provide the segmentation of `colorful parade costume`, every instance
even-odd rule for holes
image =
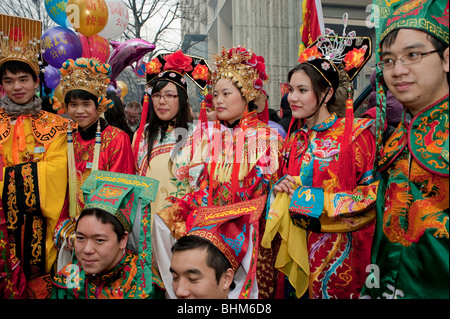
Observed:
[[[266,200],[266,196],[262,196],[251,200],[223,206],[203,206],[198,209],[196,217],[187,233],[178,232],[180,228],[176,229],[174,234],[177,239],[183,236],[198,236],[209,241],[225,256],[234,272],[234,279],[235,287],[228,294],[228,299],[256,299],[258,296],[258,290],[255,279],[259,241],[259,220],[264,209]],[[179,210],[169,216],[168,214],[160,215],[170,224],[176,221],[181,225],[185,225],[185,220]]]
[[[146,132],[148,125],[146,116],[142,116],[142,130],[138,130],[133,142],[134,147],[137,151],[136,162],[136,174],[157,179],[160,187],[156,200],[152,204],[152,212],[155,213],[171,205],[169,197],[179,198],[192,191],[204,166],[202,160],[194,160],[194,145],[193,141],[195,128],[194,123],[188,123],[187,129],[177,128],[174,121],[163,122],[154,142],[151,154],[148,156],[148,145]],[[185,55],[180,51],[170,54],[160,54],[147,64],[147,82],[152,87],[160,81],[168,81],[182,88],[187,91],[187,83],[185,76],[191,78],[200,89],[205,89],[207,80],[210,72],[205,60],[200,58]],[[172,62],[178,59],[186,62],[182,69],[178,69],[179,64]],[[183,137],[183,141],[179,141],[180,133]],[[146,113],[148,106],[142,111]]]
[[[284,287],[285,291],[279,298],[288,298],[294,295],[299,298],[308,291],[309,298],[338,298],[345,299],[358,297],[366,276],[365,269],[370,260],[370,251],[374,227],[376,194],[378,182],[374,178],[373,167],[375,144],[375,138],[370,129],[374,120],[364,119],[353,119],[353,107],[351,99],[347,99],[347,118],[340,118],[333,112],[329,118],[309,129],[303,121],[291,125],[290,131],[295,130],[288,139],[282,154],[281,175],[289,175],[295,178],[296,184],[292,185],[295,190],[291,200],[288,194],[281,192],[270,197],[267,209],[267,225],[262,243],[263,247],[270,247],[273,239],[278,232],[282,239],[275,267],[287,276],[287,280],[279,282],[279,289]],[[299,62],[309,64],[336,90],[339,83],[339,71],[335,63],[341,63],[351,80],[370,58],[370,38],[358,38],[350,32],[347,38],[344,31],[343,41],[338,41],[330,29],[326,37],[322,36],[300,56]],[[337,48],[342,42],[344,50]],[[355,55],[351,60],[348,54]]]
[[[198,188],[182,198],[172,198],[173,205],[158,213],[155,219],[157,227],[161,218],[172,233],[173,237],[177,239],[188,232],[195,223],[198,212],[203,206],[218,207],[240,203],[266,195],[277,178],[278,158],[282,143],[281,137],[266,124],[258,120],[256,111],[250,112],[246,111],[238,122],[221,132],[218,121],[216,121],[213,136],[208,145],[210,157],[206,160],[206,166],[198,180]],[[257,70],[265,71],[262,59],[249,50],[240,47],[224,50],[216,58],[217,69],[212,72],[212,83],[214,84],[221,78],[230,78],[241,91],[244,98],[248,103],[257,97],[264,83],[268,79],[266,74]],[[271,251],[259,247],[257,256],[258,260],[257,276],[258,298],[269,298],[273,292],[273,276]],[[264,217],[259,220],[258,233],[262,236],[261,232],[264,228]],[[256,298],[254,294],[241,294],[238,298]],[[182,222],[173,216],[183,216]],[[261,236],[254,242],[260,242]],[[166,250],[166,255],[170,256],[170,252]]]
[[[61,117],[41,110],[41,100],[36,96],[27,104],[18,106],[5,95],[0,102],[0,156],[2,171],[0,183],[3,210],[0,225],[6,224],[7,231],[2,230],[0,236],[2,241],[0,258],[9,258],[2,252],[8,245],[11,256],[10,264],[13,268],[5,272],[6,276],[1,278],[1,282],[6,281],[8,290],[5,295],[11,298],[47,298],[50,292],[49,275],[57,256],[57,249],[53,246],[52,237],[63,207],[67,186],[67,175],[60,172],[67,172],[67,144],[66,133],[68,126],[68,121]],[[38,77],[40,71],[38,59],[40,55],[39,41],[41,33],[41,22],[24,18],[0,15],[0,46],[0,65],[9,61],[28,63]],[[22,269],[26,279],[27,291],[24,292],[24,287],[17,287],[16,293],[12,292],[16,284],[20,285],[25,284],[21,276],[14,277],[18,269]],[[18,109],[29,109],[30,113],[8,114],[10,107]]]
[[[69,163],[69,198],[70,216],[58,225],[54,240],[57,247],[61,247],[66,239],[73,234],[74,223],[84,207],[84,199],[81,187],[88,176],[95,170],[100,170],[128,174],[134,174],[133,159],[129,137],[124,131],[108,124],[104,118],[99,117],[98,122],[86,128],[79,127],[76,123],[72,122],[68,133]],[[113,107],[113,102],[106,97],[106,90],[109,80],[110,69],[108,65],[102,65],[91,59],[80,58],[75,61],[71,60],[64,62],[60,71],[62,76],[61,81],[63,96],[74,90],[82,90],[94,94],[98,99],[99,105],[96,112],[100,117],[108,108]],[[67,111],[67,106],[58,101],[54,101],[54,107],[60,111]]]
[[[427,106],[413,117],[406,107],[399,125],[381,150],[378,163],[381,177],[377,202],[377,217],[372,254],[372,273],[368,276],[361,298],[416,299],[428,298],[437,299],[449,297],[449,129],[449,97],[448,93],[431,105]],[[416,29],[432,35],[448,46],[449,42],[449,4],[444,1],[409,1],[395,3],[390,6],[380,5],[380,18],[381,25],[376,40],[381,42],[392,30],[407,28]],[[386,93],[387,89],[381,81],[382,71],[378,69],[377,84],[377,122],[377,138],[382,139],[381,131],[386,120],[385,107]]]
[[[153,105],[148,95],[145,95],[140,127],[135,134],[133,141],[133,151],[135,155],[137,175],[150,177],[159,181],[159,188],[155,201],[151,203],[152,209],[152,226],[154,222],[154,214],[172,205],[170,198],[180,198],[194,190],[201,172],[204,167],[204,162],[196,156],[196,152],[201,152],[197,146],[203,143],[193,143],[198,130],[193,123],[188,122],[186,128],[176,126],[176,115],[173,120],[165,121],[160,120],[155,112],[155,120],[159,126],[150,155],[148,154],[149,148],[148,142],[149,138],[149,133],[148,112],[152,112]],[[209,67],[204,59],[184,54],[180,51],[169,54],[159,54],[146,65],[146,77],[148,85],[151,91],[161,81],[167,81],[187,92],[188,85],[187,78],[191,79],[201,91],[205,89],[210,75]],[[154,227],[152,240],[155,246],[154,260],[166,285],[168,296],[175,299],[170,286],[172,276],[169,271],[170,261],[166,258],[167,254],[157,254],[158,250],[169,251],[173,243],[173,239],[165,226],[162,230],[158,226]]]
[[[128,246],[121,260],[110,270],[97,275],[86,274],[75,255],[70,263],[63,267],[53,279],[53,285],[52,298],[59,299],[153,299],[162,297],[163,285],[151,263],[152,255],[150,216],[150,202],[154,200],[158,187],[158,181],[146,177],[99,171],[95,171],[88,178],[83,186],[83,190],[86,197],[85,209],[99,209],[111,214],[116,217],[130,235],[128,241]]]

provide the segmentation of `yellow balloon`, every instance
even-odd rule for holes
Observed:
[[[105,0],[69,0],[66,5],[66,12],[68,20],[74,29],[87,37],[98,33],[103,30],[107,23],[109,14],[107,5]]]
[[[121,89],[121,96],[122,98],[125,97],[128,92],[128,88],[125,82],[118,80],[120,81],[116,81],[117,87]]]
[[[62,104],[64,102],[63,97],[62,89],[60,84],[54,89],[53,96],[58,99],[58,101]]]

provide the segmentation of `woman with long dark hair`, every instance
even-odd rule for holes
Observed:
[[[143,110],[143,116],[142,121],[146,121],[144,126],[139,128],[135,134],[132,147],[137,150],[135,157],[137,175],[151,177],[159,181],[159,187],[157,196],[151,207],[153,214],[171,205],[167,198],[172,197],[178,198],[190,192],[203,167],[201,162],[193,163],[193,147],[192,143],[194,128],[193,119],[189,103],[185,75],[192,78],[191,73],[204,75],[196,77],[195,83],[204,88],[206,84],[206,80],[209,75],[209,69],[204,60],[185,55],[180,51],[170,54],[160,55],[147,64],[147,81],[151,92],[147,110]]]
[[[313,299],[339,298],[343,299],[358,298],[365,279],[366,268],[370,261],[370,252],[374,228],[376,191],[378,183],[373,172],[375,138],[370,129],[373,120],[353,118],[353,107],[350,97],[346,103],[346,118],[341,118],[329,107],[334,103],[335,93],[339,85],[339,72],[338,65],[342,64],[351,80],[370,58],[370,38],[356,38],[352,36],[339,41],[332,37],[323,36],[300,56],[299,64],[290,71],[288,76],[289,90],[288,100],[292,113],[290,133],[282,153],[280,172],[281,179],[273,189],[274,196],[269,203],[270,209],[262,245],[268,247],[278,231],[283,238],[275,267],[287,276],[279,279],[277,289],[283,299],[293,295],[300,298],[304,295]]]

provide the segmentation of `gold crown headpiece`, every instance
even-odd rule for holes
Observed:
[[[111,72],[111,68],[109,64],[102,64],[95,59],[79,58],[76,60],[69,59],[63,63],[60,69],[61,77],[61,88],[63,100],[68,92],[75,90],[84,90],[98,97],[98,105],[97,113],[100,115],[108,109],[113,107],[114,103],[106,97],[107,89],[110,82],[109,76]],[[62,105],[56,101],[52,101],[54,110],[58,110]],[[67,106],[63,103],[62,107],[67,112]]]
[[[42,21],[2,14],[0,14],[0,65],[8,61],[20,61],[30,65],[36,75],[39,75],[41,62],[40,59],[41,53],[40,42],[42,31]]]
[[[247,103],[256,99],[263,87],[268,81],[269,78],[265,71],[265,62],[263,57],[257,55],[251,51],[241,47],[237,47],[229,50],[223,49],[220,55],[214,56],[216,69],[212,71],[211,80],[211,84],[213,85],[223,78],[229,78],[238,86]]]

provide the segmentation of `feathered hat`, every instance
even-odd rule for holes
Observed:
[[[42,31],[42,21],[2,14],[0,14],[0,65],[8,61],[20,61],[26,63],[32,68],[36,75],[39,75],[41,62],[40,59],[41,55],[40,42]]]

